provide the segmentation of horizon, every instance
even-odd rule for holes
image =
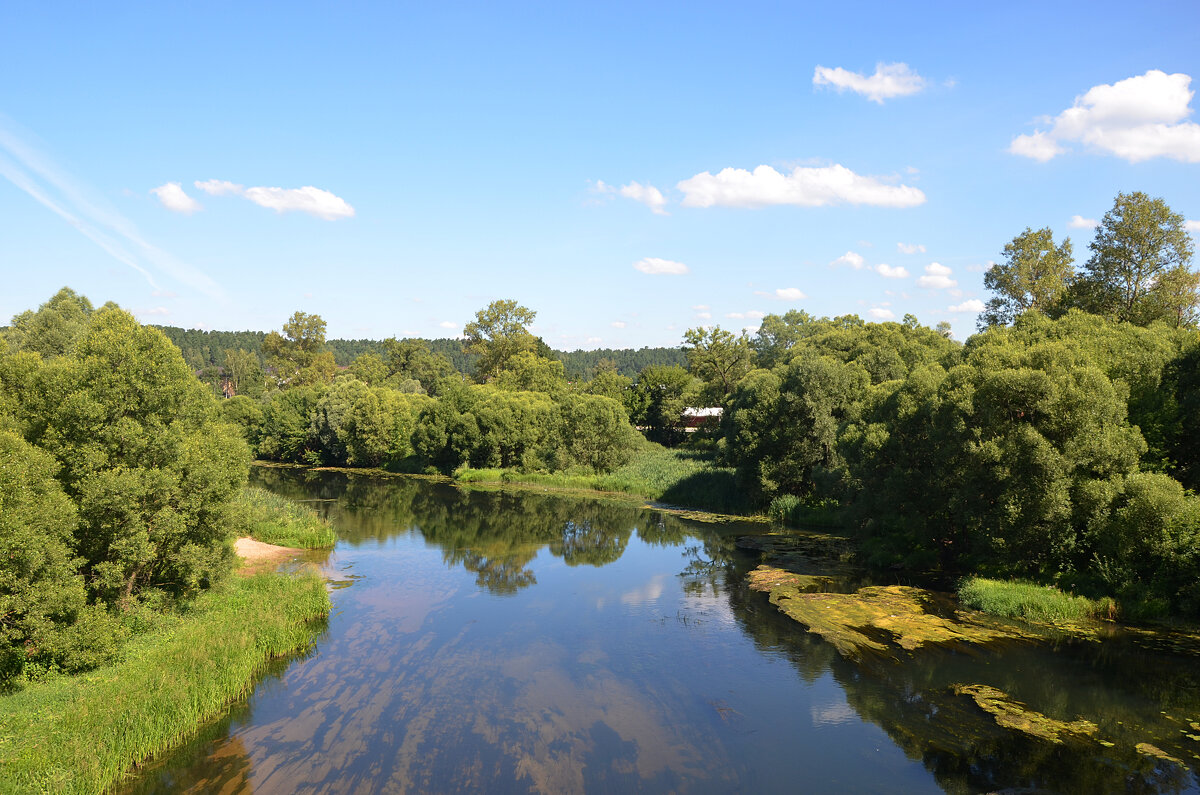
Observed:
[[[318,5],[81,8],[53,3],[9,9],[0,37],[0,69],[21,77],[21,92],[0,92],[0,259],[10,286],[0,297],[2,320],[42,304],[65,283],[101,304],[112,299],[146,323],[198,329],[278,329],[296,309],[323,316],[331,339],[452,338],[491,300],[513,298],[539,314],[531,330],[557,351],[679,347],[685,329],[711,325],[752,334],[763,316],[799,309],[818,317],[856,314],[871,323],[913,315],[929,328],[947,320],[959,341],[971,336],[984,301],[983,272],[1026,226],[1070,237],[1080,266],[1096,225],[1121,191],[1161,196],[1200,235],[1200,125],[1195,122],[1200,6],[1156,1],[1138,9],[1109,2],[920,11],[873,2],[854,9],[615,4],[601,8],[448,5],[413,8],[368,5],[334,12]]]

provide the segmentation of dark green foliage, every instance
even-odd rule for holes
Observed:
[[[780,494],[808,495],[814,488],[814,473],[818,468],[831,469],[840,464],[836,444],[839,423],[845,420],[870,383],[869,374],[860,366],[806,352],[774,371],[757,370],[745,379],[732,396],[722,421],[726,455],[732,465],[736,466],[744,487],[755,490],[764,504]]]
[[[27,662],[46,664],[63,663],[63,638],[85,607],[86,596],[82,577],[78,573],[78,563],[70,551],[78,521],[77,511],[54,476],[57,466],[52,457],[28,444],[11,432],[0,431],[0,682],[22,673]]]
[[[649,366],[641,372],[628,394],[626,406],[631,420],[634,425],[645,429],[646,437],[652,441],[667,445],[676,444],[683,439],[678,426],[683,411],[688,405],[689,398],[695,399],[699,397],[698,385],[684,368],[676,366],[667,367]]]

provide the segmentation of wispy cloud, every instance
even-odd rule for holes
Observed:
[[[805,299],[808,296],[798,288],[792,287],[786,288],[777,288],[774,292],[775,297],[782,300],[796,301]]]
[[[865,261],[861,255],[853,251],[849,251],[834,260],[830,264],[835,267],[845,265],[857,270],[864,267]]]
[[[12,123],[0,115],[0,174],[36,201],[57,215],[115,259],[141,274],[154,290],[162,291],[155,272],[166,275],[215,299],[224,300],[223,290],[207,275],[148,242],[134,225],[103,199],[61,168],[16,132]]]
[[[1068,226],[1072,228],[1083,229],[1088,229],[1095,228],[1098,224],[1097,219],[1085,218],[1077,214],[1071,217]]]
[[[590,188],[591,192],[609,197],[618,195],[640,203],[650,208],[653,213],[661,215],[668,215],[665,209],[667,200],[661,191],[656,187],[649,184],[643,185],[637,181],[633,181],[618,188],[601,180],[596,180]]]
[[[909,255],[926,252],[926,247],[921,244],[907,244],[902,242],[898,242],[897,245],[898,250],[903,253]]]
[[[635,269],[643,273],[655,275],[684,275],[689,273],[689,267],[683,263],[654,257],[647,257],[632,264]]]
[[[889,320],[895,317],[894,311],[881,307],[874,307],[868,310],[868,314],[873,318],[879,320]]]
[[[985,308],[984,303],[978,299],[969,299],[959,304],[950,306],[946,310],[953,313],[977,313],[982,312]]]
[[[881,62],[876,65],[875,73],[868,76],[839,67],[835,68],[816,66],[812,80],[814,87],[830,86],[840,93],[849,90],[864,96],[870,100],[880,104],[886,99],[918,93],[925,86],[925,80],[914,70],[904,63],[885,64]]]

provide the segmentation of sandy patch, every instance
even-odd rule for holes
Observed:
[[[260,542],[248,537],[242,537],[235,540],[235,551],[244,560],[244,568],[259,569],[288,560],[304,552],[305,550],[274,545]]]

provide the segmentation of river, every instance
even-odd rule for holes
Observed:
[[[313,505],[333,522],[341,538],[334,551],[312,554],[330,577],[334,607],[313,649],[271,666],[250,695],[185,745],[142,769],[124,791],[397,793],[408,792],[973,792],[1005,789],[1066,792],[1200,792],[1200,677],[1196,657],[1112,642],[1059,641],[967,650],[921,649],[900,663],[851,663],[745,586],[761,555],[740,539],[765,532],[763,525],[703,523],[623,502],[527,492],[472,491],[424,480],[256,468],[257,484]],[[1106,742],[1050,743],[1002,727],[950,687],[963,681],[997,687],[1049,716],[1097,722]],[[1134,750],[1135,741],[1151,742],[1178,763]]]

